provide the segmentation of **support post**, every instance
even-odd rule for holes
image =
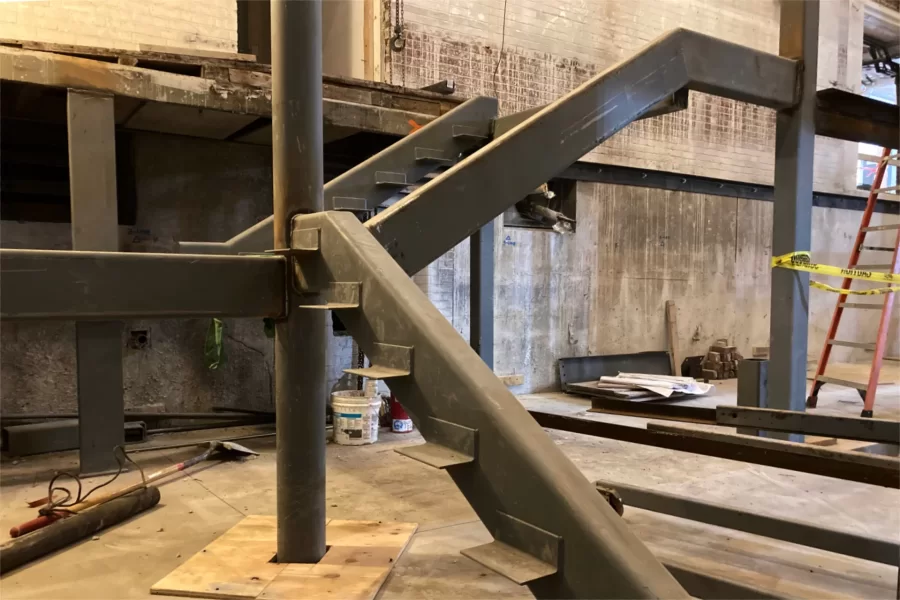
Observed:
[[[277,322],[275,341],[275,380],[277,460],[277,557],[279,563],[317,563],[325,553],[325,400],[326,311],[297,309],[300,302],[291,285],[287,285],[287,317]],[[274,238],[275,248],[290,248],[291,222],[294,215],[323,211],[324,206],[323,183],[321,0],[271,0],[272,99]]]
[[[78,251],[119,251],[117,202],[114,106],[113,96],[69,89],[67,97],[67,119],[72,236],[72,248]],[[124,444],[124,414],[121,322],[116,321],[76,322],[77,393],[79,420],[79,459],[81,474],[94,474],[115,470],[118,465],[114,452],[116,446]]]
[[[781,5],[779,55],[801,61],[800,78],[800,101],[796,106],[778,111],[776,119],[776,139],[774,185],[774,205],[772,251],[775,256],[794,251],[809,250],[811,241],[812,188],[815,135],[815,109],[819,16],[819,0],[784,0]],[[772,269],[770,324],[770,358],[768,384],[768,408],[801,411],[805,410],[807,355],[809,274],[785,269]],[[781,433],[771,436],[802,442],[802,435]]]
[[[494,313],[494,221],[491,221],[470,237],[470,344],[489,368],[494,369],[494,355],[493,351],[494,339],[493,333]]]
[[[760,408],[769,408],[767,396],[768,376],[768,360],[756,359],[744,359],[738,366],[737,405],[741,407]],[[737,427],[737,434],[760,436],[760,430],[755,428]]]

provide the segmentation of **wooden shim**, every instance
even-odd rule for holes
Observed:
[[[276,518],[271,516],[248,516],[236,525],[153,586],[150,593],[178,596],[225,599],[244,598],[263,598],[273,600],[326,598],[357,600],[369,600],[375,597],[399,557],[408,544],[417,527],[414,523],[332,520],[326,522],[326,540],[329,550],[318,564],[281,564],[269,562],[276,553]]]
[[[668,336],[670,359],[672,367],[672,375],[680,376],[681,360],[677,345],[677,323],[676,319],[677,315],[675,303],[671,300],[667,300],[665,306],[667,328]]]

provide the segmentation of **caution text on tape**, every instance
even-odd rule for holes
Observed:
[[[852,269],[814,263],[810,261],[810,253],[806,251],[797,251],[772,258],[772,267],[784,268],[788,269],[861,280],[889,283],[900,283],[900,274],[875,272],[862,269]],[[841,294],[864,295],[875,295],[896,292],[899,288],[890,287],[859,290],[842,289],[818,282],[810,281],[811,285],[816,288]]]

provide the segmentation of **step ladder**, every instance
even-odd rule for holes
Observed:
[[[810,394],[805,405],[813,409],[817,404],[817,395],[825,383],[856,388],[864,403],[861,417],[872,417],[878,382],[887,343],[887,337],[895,293],[886,293],[882,303],[862,302],[850,302],[846,294],[839,295],[823,349],[817,367]],[[885,148],[881,157],[864,157],[878,163],[872,186],[848,265],[848,269],[874,270],[898,274],[898,250],[900,246],[900,224],[870,226],[871,217],[880,194],[897,190],[900,186],[881,188],[888,165],[900,165],[899,155],[890,155],[890,149]],[[859,348],[874,352],[867,383],[856,382],[830,377],[825,374],[831,351],[836,346]],[[876,341],[872,343],[838,340],[836,336],[844,309],[882,310]],[[896,229],[897,233],[893,247],[867,245],[865,236],[869,233]],[[890,261],[862,265],[859,260],[862,251],[892,253]],[[845,277],[841,289],[849,289],[853,280]]]

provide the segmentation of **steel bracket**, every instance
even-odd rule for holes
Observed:
[[[409,376],[412,370],[412,347],[387,344],[375,343],[374,349],[369,356],[372,365],[367,368],[358,368],[344,369],[345,373],[366,377],[372,379],[384,379],[398,377]]]
[[[432,417],[428,417],[420,427],[425,438],[428,442],[424,444],[395,450],[401,454],[440,469],[474,462],[477,454],[477,430]]]
[[[494,538],[493,542],[460,551],[463,555],[521,585],[555,574],[558,570],[563,538],[500,511],[495,521]]]

